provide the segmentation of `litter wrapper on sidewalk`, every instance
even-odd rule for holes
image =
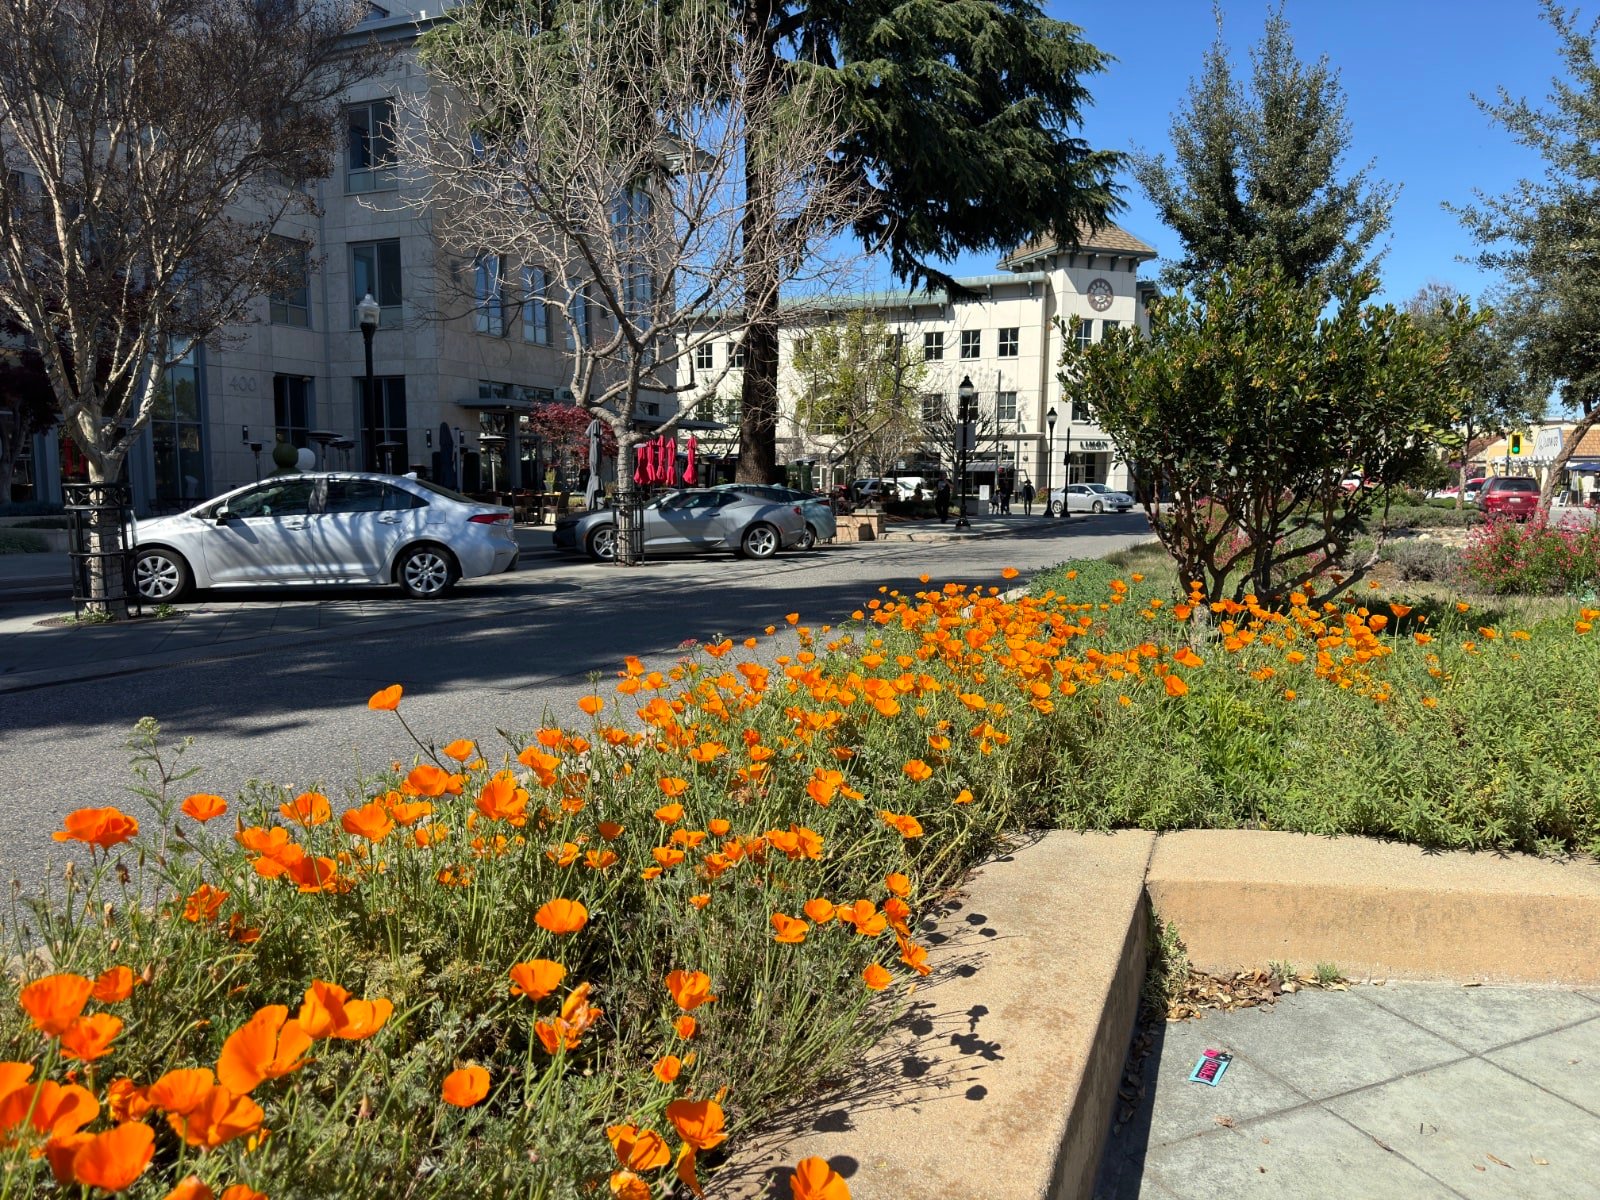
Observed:
[[[1189,1077],[1190,1082],[1198,1082],[1214,1087],[1219,1084],[1232,1058],[1230,1053],[1207,1048],[1198,1060]]]

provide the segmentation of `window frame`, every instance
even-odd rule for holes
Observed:
[[[394,103],[392,97],[375,97],[370,99],[346,104],[341,110],[345,134],[345,193],[349,195],[398,189],[394,132]],[[352,123],[353,114],[365,109],[365,125],[361,145],[367,165],[355,166],[358,127]],[[384,113],[384,120],[375,119],[374,112],[380,108]]]
[[[371,276],[373,285],[370,291],[380,306],[380,327],[395,327],[403,320],[404,292],[404,273],[401,238],[385,238],[348,243],[351,328],[359,330],[360,325],[357,307],[369,289],[357,287],[357,263],[361,253],[370,249],[372,256]],[[384,262],[390,247],[392,251],[394,276],[392,294],[393,303],[384,303],[391,291]]]
[[[506,332],[504,284],[504,255],[480,253],[473,261],[474,315],[474,332],[502,338]]]
[[[944,331],[926,330],[923,333],[923,362],[943,361],[944,355]]]
[[[1020,327],[1006,327],[998,329],[997,352],[997,358],[1015,358],[1020,357]]]
[[[299,286],[285,292],[274,292],[268,294],[269,324],[295,328],[312,329],[309,245],[300,239],[273,235],[273,241],[285,260],[297,255],[301,281]],[[297,310],[303,319],[293,319]],[[292,298],[298,294],[298,303]]]
[[[543,266],[524,264],[521,273],[523,292],[521,316],[521,334],[523,341],[531,344],[548,346],[551,341],[548,303],[548,273]]]
[[[981,358],[982,334],[982,329],[968,329],[960,331],[960,341],[959,356],[961,360],[968,360]]]

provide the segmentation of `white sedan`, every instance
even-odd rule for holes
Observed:
[[[1051,490],[1048,511],[1051,516],[1061,515],[1064,489],[1068,512],[1088,512],[1097,514],[1109,510],[1120,512],[1130,512],[1135,502],[1133,497],[1127,493],[1110,489],[1107,485],[1098,483],[1069,484],[1065,489],[1057,488]]]
[[[135,586],[142,600],[152,603],[178,601],[193,588],[274,585],[397,585],[411,598],[433,598],[447,593],[458,580],[511,570],[519,554],[508,509],[478,503],[450,490],[415,477],[360,473],[300,473],[277,476],[236,490],[180,514],[137,523],[135,530]]]

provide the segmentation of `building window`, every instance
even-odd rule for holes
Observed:
[[[925,331],[924,336],[923,349],[924,361],[942,361],[944,349],[944,335],[942,331]]]
[[[1095,419],[1090,405],[1082,399],[1069,399],[1067,403],[1068,413],[1068,419],[1076,423],[1090,425],[1094,424]]]
[[[922,422],[929,425],[935,424],[943,420],[945,415],[944,395],[939,393],[928,393],[921,397]]]
[[[624,312],[641,333],[651,328],[655,295],[654,282],[651,273],[642,266],[635,265],[629,269],[624,282],[624,295],[623,300]]]
[[[275,237],[273,240],[286,272],[293,275],[293,282],[279,291],[271,293],[269,297],[269,319],[272,324],[310,328],[309,261],[305,244],[294,239]]]
[[[352,380],[362,416],[361,445],[363,469],[368,471],[403,470],[407,468],[407,445],[406,382],[404,376],[380,376],[374,378],[372,395],[366,395],[364,378],[358,377]]]
[[[1080,319],[1075,330],[1075,343],[1078,349],[1083,349],[1092,344],[1093,336],[1094,321],[1090,319]]]
[[[350,244],[351,262],[351,328],[360,328],[356,307],[366,294],[371,294],[381,307],[380,324],[387,327],[398,326],[402,319],[402,281],[400,243],[398,239]]]
[[[522,306],[522,336],[525,341],[540,345],[548,345],[550,341],[549,313],[546,301],[547,295],[547,277],[544,268],[524,266],[522,273],[522,282],[524,294]]]
[[[728,345],[729,362],[731,367],[737,369],[743,369],[746,365],[746,348],[742,342],[730,341]]]
[[[502,336],[505,330],[504,313],[504,301],[502,293],[503,261],[499,255],[480,254],[474,262],[475,331],[493,336]]]
[[[694,369],[705,371],[711,371],[715,369],[715,344],[711,342],[703,342],[695,346],[694,355]]]
[[[394,189],[397,185],[394,169],[393,110],[391,100],[381,99],[350,106],[345,109],[347,138],[347,162],[346,191],[352,193]]]
[[[575,349],[578,344],[588,346],[592,344],[592,307],[588,298],[586,285],[570,280],[568,285],[571,295],[565,340],[566,347],[569,351]]]
[[[960,358],[965,359],[975,359],[981,356],[981,330],[961,330],[960,343]]]
[[[1106,334],[1115,329],[1119,328],[1122,323],[1118,320],[1106,319],[1102,321],[1102,332],[1101,336],[1103,341]]]
[[[998,345],[997,356],[1003,358],[1013,358],[1019,356],[1019,328],[1015,327],[1001,328],[998,332]]]
[[[1018,410],[1017,393],[1013,391],[1002,391],[997,394],[997,402],[996,421],[1002,424],[1016,422],[1018,417]]]
[[[281,374],[275,374],[273,378],[274,394],[274,419],[277,438],[299,448],[310,446],[308,433],[313,421],[314,381],[309,377]]]
[[[197,349],[193,348],[178,362],[166,370],[152,410],[150,427],[154,458],[154,499],[158,506],[176,506],[203,499],[205,487],[205,464],[200,391],[200,374]]]
[[[503,400],[510,401],[514,396],[516,391],[515,386],[509,383],[484,380],[478,380],[478,396],[480,400]]]

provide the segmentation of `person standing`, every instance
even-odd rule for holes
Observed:
[[[1010,515],[1010,504],[1012,492],[1012,482],[1008,479],[1002,479],[999,484],[999,515]]]
[[[942,524],[948,520],[951,498],[951,488],[948,480],[941,477],[938,481],[935,493],[935,508],[939,520]]]
[[[1024,480],[1021,491],[1021,497],[1025,516],[1031,516],[1031,509],[1036,493],[1031,480]]]

